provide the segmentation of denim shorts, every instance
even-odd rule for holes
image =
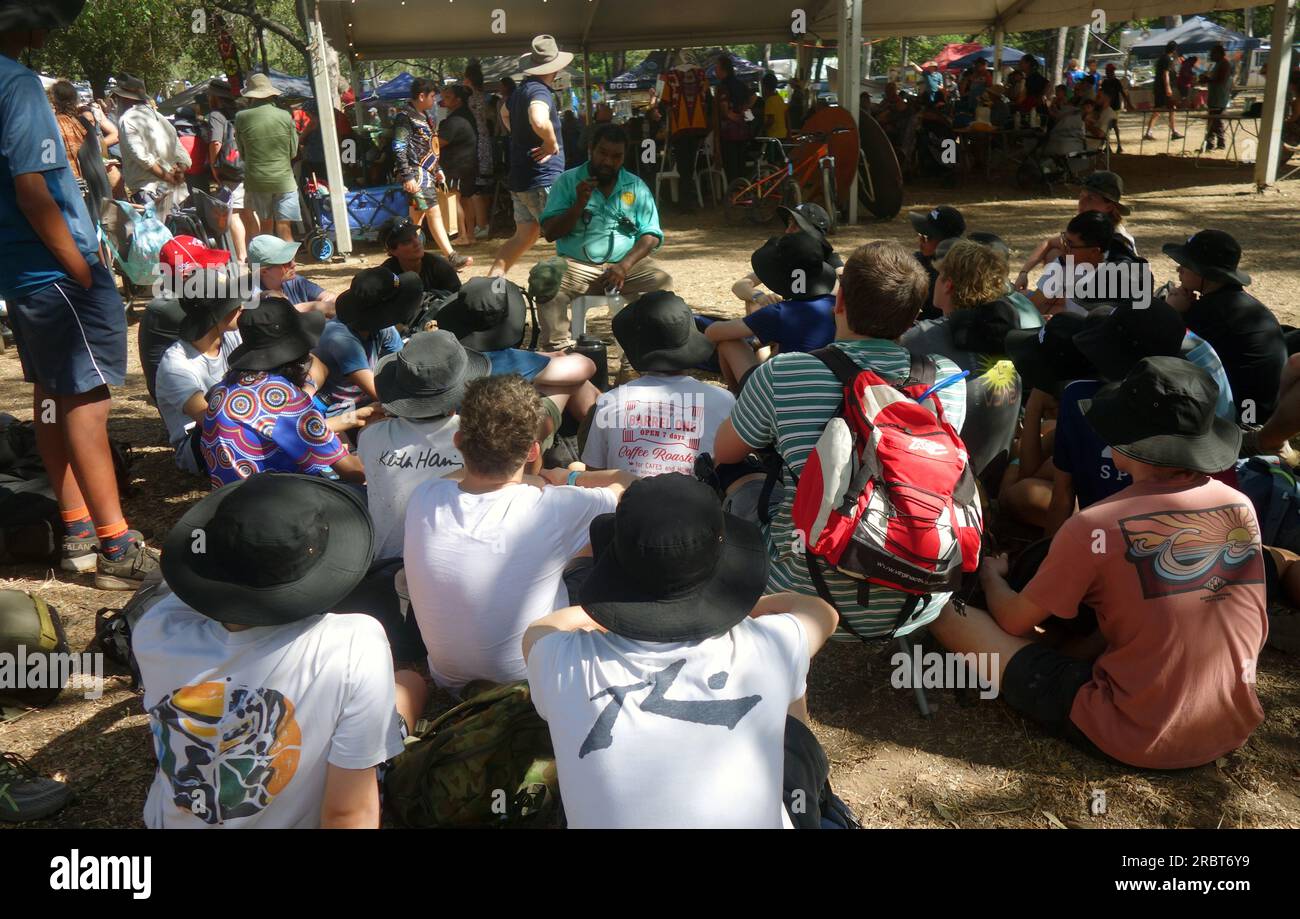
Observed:
[[[8,304],[11,323],[26,381],[38,384],[49,393],[60,395],[82,394],[103,386],[121,386],[125,381],[127,358],[127,326],[125,308],[111,272],[100,262],[91,266],[92,286],[86,290],[74,281],[64,278],[34,292],[15,295]]]
[[[276,221],[297,222],[302,220],[298,191],[280,193],[256,192],[245,189],[244,197],[245,201],[244,207],[252,210],[262,219],[270,218]]]

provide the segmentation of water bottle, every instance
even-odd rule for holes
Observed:
[[[597,368],[590,381],[602,392],[609,390],[608,364],[607,349],[604,341],[599,337],[594,335],[582,334],[578,339],[573,352],[590,358]]]

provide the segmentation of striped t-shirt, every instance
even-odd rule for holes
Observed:
[[[844,390],[836,377],[817,357],[802,353],[781,354],[754,370],[730,414],[733,427],[742,440],[754,448],[773,446],[799,476],[820,435],[841,406]],[[764,527],[770,561],[767,591],[818,595],[802,553],[797,551],[793,537],[792,508],[795,490],[787,477],[782,501],[769,527]],[[826,582],[840,612],[854,630],[864,636],[889,635],[909,595],[899,591],[872,585],[868,610],[858,604],[858,581],[824,568]],[[910,353],[895,343],[881,339],[839,340],[833,343],[864,369],[871,369],[888,381],[901,381],[910,369]],[[939,396],[947,421],[959,432],[964,422],[966,407],[965,380],[940,389]],[[904,635],[934,620],[949,598],[949,593],[936,594],[897,631]],[[936,365],[936,382],[961,372],[950,359],[937,355],[929,355]],[[841,628],[834,637],[841,640],[854,638]]]

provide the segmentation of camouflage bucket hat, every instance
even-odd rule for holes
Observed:
[[[541,260],[530,270],[528,287],[529,293],[534,299],[540,302],[548,301],[558,294],[567,266],[566,260],[562,257],[557,256]]]

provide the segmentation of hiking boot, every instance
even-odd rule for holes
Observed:
[[[1183,139],[1184,135],[1176,131],[1171,133],[1171,140],[1178,140]]]
[[[473,262],[472,258],[461,254],[453,250],[447,257],[449,262],[455,270],[460,271],[472,266]]]
[[[87,537],[76,537],[64,536],[62,540],[62,555],[60,563],[61,570],[76,575],[84,574],[94,570],[97,563],[97,553],[100,545],[97,537],[93,533]]]
[[[131,542],[130,547],[122,557],[116,560],[109,560],[100,552],[96,565],[95,587],[101,590],[136,590],[150,574],[159,567],[159,551],[145,546],[141,532],[131,530],[129,534]]]
[[[0,821],[21,822],[42,819],[60,810],[70,799],[72,791],[67,784],[38,775],[19,755],[12,753],[1,753],[0,758]]]

